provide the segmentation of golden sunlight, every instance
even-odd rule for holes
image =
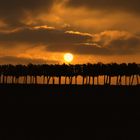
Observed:
[[[65,62],[69,63],[72,62],[74,57],[73,54],[69,53],[65,53],[67,54],[64,54],[64,58]]]

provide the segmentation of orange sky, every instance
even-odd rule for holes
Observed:
[[[11,0],[1,0],[0,11],[0,63],[13,63],[11,64],[20,63],[64,63],[63,56],[65,53],[69,52],[73,53],[74,57],[73,63],[88,63],[105,62],[103,63],[116,62],[120,63],[123,62],[140,62],[140,29],[139,25],[140,21],[140,8],[139,10],[140,1],[136,0],[129,0],[125,1],[117,0],[112,1],[108,0],[96,1],[98,0],[42,0],[38,1],[30,0]]]

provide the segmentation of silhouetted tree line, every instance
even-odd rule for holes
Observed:
[[[82,83],[85,84],[90,84],[95,85],[95,81],[96,82],[98,86],[99,82],[100,75],[104,77],[104,85],[111,85],[112,83],[112,78],[115,77],[116,79],[116,85],[122,85],[122,81],[125,81],[125,85],[133,85],[134,83],[134,79],[136,80],[138,85],[139,85],[140,73],[140,64],[132,63],[127,63],[129,64],[124,63],[120,64],[114,63],[108,64],[99,63],[95,64],[86,64],[66,65],[67,64],[59,65],[50,65],[46,64],[38,65],[28,64],[27,66],[25,65],[14,65],[8,64],[10,65],[0,65],[0,83],[3,84],[11,83],[14,84],[18,84],[19,82],[25,84],[37,84],[38,82],[38,77],[42,77],[43,81],[43,84],[50,84],[50,81],[52,81],[51,85],[56,83],[55,81],[57,77],[60,85],[63,77],[65,77],[65,84],[77,84],[77,80],[78,76],[82,76]],[[23,79],[21,81],[20,77],[21,78]]]

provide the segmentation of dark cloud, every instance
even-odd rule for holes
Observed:
[[[97,43],[100,46],[105,49],[107,49],[113,54],[135,54],[140,53],[140,36],[132,34],[128,33],[130,32],[120,31],[104,31],[106,32],[102,32],[98,34],[95,34],[93,37],[93,41]]]
[[[41,12],[47,12],[53,4],[55,0],[0,0],[0,19],[4,20],[7,23],[12,26],[20,26],[22,24],[21,20],[26,19],[27,17],[26,13],[28,13],[36,15]]]
[[[30,64],[28,63],[37,64],[57,64],[60,62],[51,60],[35,59],[25,58],[20,57],[19,59],[19,57],[11,56],[2,56],[4,57],[0,57],[0,64]]]
[[[51,51],[62,51],[65,49],[69,50],[74,53],[81,54],[86,55],[84,54],[97,55],[125,55],[136,54],[140,54],[140,36],[135,35],[128,32],[122,31],[107,31],[97,34],[93,35],[92,41],[90,40],[85,40],[90,42],[85,43],[73,44],[51,44],[51,48],[50,46],[49,49]],[[61,47],[63,46],[67,46],[65,48]]]
[[[140,37],[136,35],[131,34],[127,32],[121,31],[107,31],[92,35],[90,34],[71,31],[66,31],[62,30],[52,29],[48,27],[44,28],[38,27],[36,28],[25,28],[15,31],[16,32],[2,33],[0,35],[0,40],[1,44],[5,44],[9,43],[7,46],[8,49],[12,49],[9,47],[11,47],[10,43],[20,44],[25,43],[29,44],[32,48],[33,44],[36,47],[41,45],[46,46],[46,51],[55,52],[72,52],[76,54],[88,54],[93,55],[91,54],[104,55],[111,55],[118,54],[116,55],[125,54],[135,54],[140,53],[140,45],[139,47],[140,41]]]
[[[81,7],[79,6],[86,7],[97,10],[110,11],[110,10],[113,11],[119,11],[117,12],[123,11],[132,12],[138,14],[140,14],[140,7],[139,9],[140,1],[138,0],[69,0],[67,4],[68,6]]]
[[[139,39],[137,38],[131,37],[133,38],[124,39],[118,40],[120,39],[116,40],[112,40],[109,44],[110,49],[111,48],[110,50],[114,51],[115,53],[124,54],[132,54],[139,53],[140,51],[140,37]]]
[[[85,55],[112,55],[112,51],[107,48],[102,48],[97,45],[99,44],[89,45],[85,45],[87,44],[83,45],[85,44],[81,45],[83,44],[79,45],[78,45],[73,48],[72,52],[75,53]]]
[[[92,37],[88,35],[83,35],[79,33],[80,34],[69,33],[65,31],[61,30],[42,28],[24,28],[22,29],[14,32],[8,33],[0,33],[0,41],[3,42],[14,42],[25,43],[42,44],[48,45],[51,44],[56,44],[57,46],[57,42],[59,44],[68,44],[79,43],[83,43],[87,41],[92,39]]]

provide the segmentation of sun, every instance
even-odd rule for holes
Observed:
[[[65,62],[69,63],[72,62],[74,57],[73,54],[69,53],[65,53],[67,54],[64,54],[64,58]]]

